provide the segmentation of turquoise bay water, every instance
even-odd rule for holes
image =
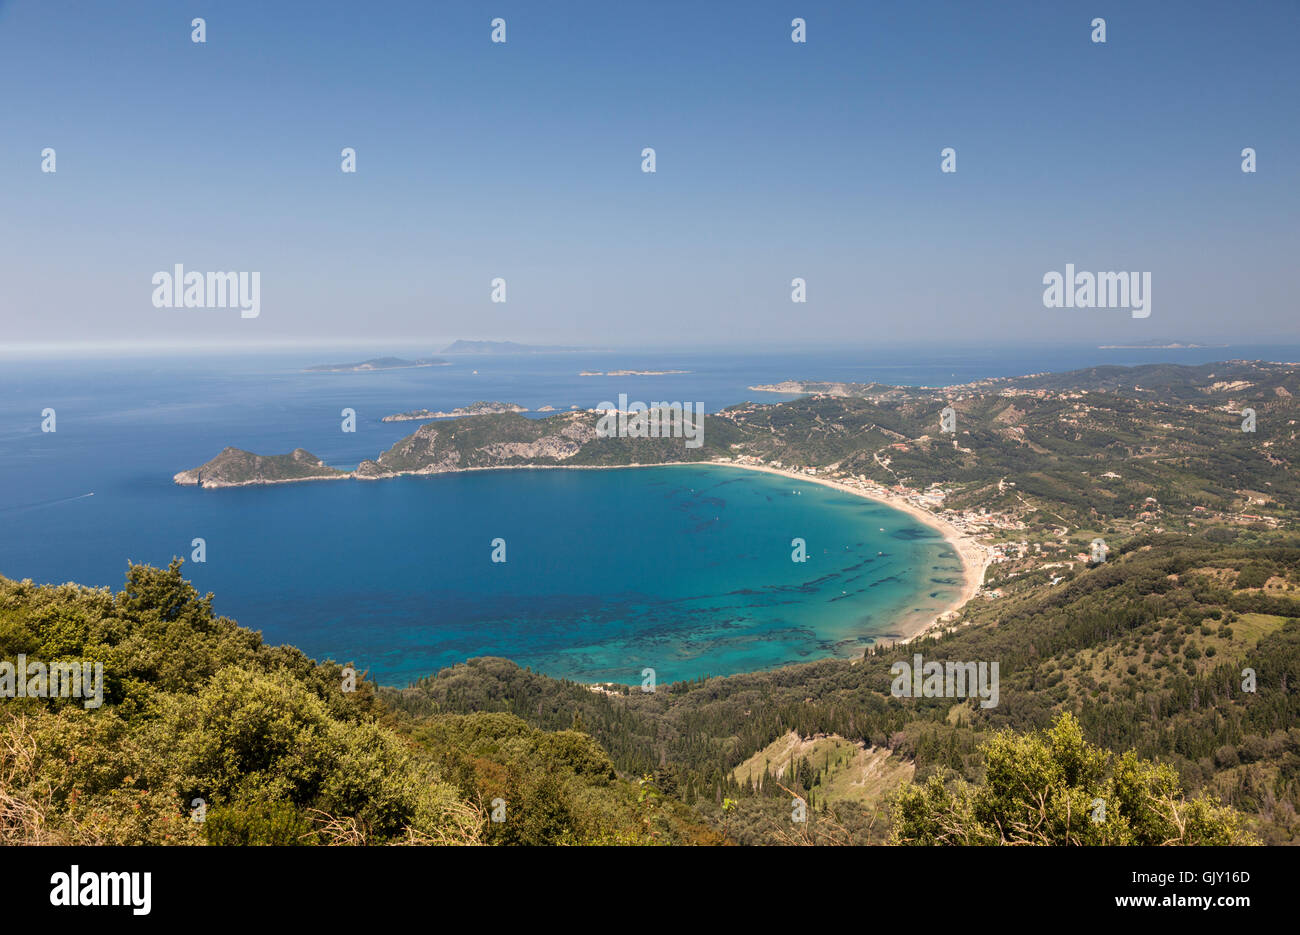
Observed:
[[[818,485],[727,467],[673,466],[614,470],[503,470],[361,482],[351,480],[204,490],[172,486],[64,501],[9,513],[11,534],[40,536],[52,521],[64,537],[62,566],[98,568],[109,555],[163,564],[199,534],[206,540],[207,562],[186,564],[186,573],[200,590],[215,592],[217,611],[264,632],[268,641],[293,643],[314,657],[353,662],[385,684],[401,685],[473,656],[501,655],[549,674],[587,681],[639,682],[646,666],[662,681],[755,670],[828,655],[856,653],[910,612],[939,610],[960,583],[960,560],[936,534],[899,511]],[[795,536],[807,541],[807,562],[790,560]],[[506,562],[491,562],[493,539],[506,541]]]
[[[399,479],[187,492],[205,518],[189,521],[211,527],[209,563],[193,571],[199,586],[237,595],[221,608],[239,619],[260,619],[269,639],[293,642],[311,654],[354,660],[387,683],[400,684],[475,655],[500,655],[553,675],[588,681],[640,682],[643,667],[654,668],[660,681],[755,670],[836,653],[859,653],[872,636],[889,632],[900,616],[921,609],[936,613],[960,584],[960,560],[936,534],[900,512],[829,488],[736,469],[678,466],[619,470],[513,470]],[[792,562],[792,538],[808,542],[808,562]],[[491,541],[505,539],[507,562],[490,562]],[[238,555],[223,556],[224,542],[239,543]]]

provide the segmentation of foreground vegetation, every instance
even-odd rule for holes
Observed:
[[[0,579],[0,659],[73,660],[103,663],[104,705],[87,709],[80,698],[0,698],[0,843],[59,844],[401,844],[712,843],[721,837],[682,804],[618,776],[608,756],[590,736],[574,730],[541,731],[508,714],[490,713],[412,719],[395,716],[365,681],[352,682],[339,664],[314,662],[292,647],[266,647],[258,634],[212,614],[211,595],[201,596],[181,577],[179,559],[167,569],[131,565],[124,590],[117,594],[69,585],[50,587]],[[492,822],[493,799],[505,802],[504,821]]]
[[[981,785],[988,775],[988,755],[981,745],[1006,728],[1021,734],[1047,728],[1064,712],[1075,714],[1088,741],[1106,750],[1160,761],[1173,771],[1185,793],[1214,795],[1247,816],[1246,828],[1267,843],[1294,842],[1300,827],[1300,625],[1300,542],[1252,532],[1230,547],[1202,538],[1168,535],[1130,542],[1104,565],[1089,568],[1052,587],[1028,588],[993,603],[974,602],[959,625],[904,647],[878,646],[859,661],[826,660],[772,671],[674,684],[653,694],[605,695],[521,669],[505,660],[474,659],[400,692],[384,689],[380,697],[414,712],[491,709],[512,712],[541,727],[559,727],[577,716],[623,771],[650,773],[743,841],[760,842],[788,825],[791,794],[804,795],[816,810],[827,809],[860,840],[883,840],[889,835],[889,795],[907,780],[924,783],[936,775]],[[962,698],[893,698],[890,667],[920,651],[927,660],[1000,660],[1001,689],[998,707],[987,709]],[[865,782],[845,792],[840,773],[850,765],[829,743],[785,758],[778,742],[792,731],[802,738],[832,738],[911,766],[912,772],[873,794]],[[1254,587],[1260,562],[1268,563],[1274,588]],[[752,759],[757,750],[776,754],[764,767]],[[737,806],[724,817],[719,805],[730,798]],[[1254,691],[1242,689],[1249,668]]]

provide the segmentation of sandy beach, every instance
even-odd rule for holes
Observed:
[[[704,463],[769,473],[795,480],[819,484],[884,504],[908,514],[918,521],[935,529],[956,552],[963,566],[963,586],[957,598],[932,619],[921,620],[907,619],[898,623],[903,636],[898,642],[910,642],[940,624],[943,617],[960,609],[979,592],[992,557],[992,551],[974,538],[939,516],[916,505],[902,496],[874,488],[870,491],[860,486],[835,479],[810,475],[763,465],[744,464],[727,461],[709,461]]]

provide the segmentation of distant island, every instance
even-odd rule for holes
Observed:
[[[1225,348],[1230,345],[1224,344],[1205,344],[1174,342],[1161,344],[1157,343],[1146,343],[1117,345],[1100,345],[1097,349],[1192,349]]]
[[[488,341],[458,340],[438,352],[446,354],[477,354],[481,355],[494,354],[547,353],[557,353],[583,351],[592,349],[574,346],[558,346],[530,345],[507,341]]]
[[[394,357],[382,357],[354,363],[326,364],[305,368],[304,372],[361,372],[450,365],[448,361],[437,359],[406,360]]]
[[[420,409],[384,416],[381,421],[390,422],[443,419],[503,413],[519,413],[529,411],[524,407],[515,404],[499,402],[478,401],[449,411],[431,411],[427,409]],[[545,407],[546,411],[552,407]]]
[[[578,375],[583,377],[604,376],[645,376],[679,374],[687,374],[693,372],[685,370],[612,370],[607,372],[595,371],[581,371]]]

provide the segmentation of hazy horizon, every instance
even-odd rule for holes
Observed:
[[[916,341],[878,342],[816,342],[753,342],[742,344],[647,344],[604,342],[549,349],[544,342],[502,338],[392,339],[343,337],[314,340],[287,340],[255,343],[111,341],[96,342],[0,343],[0,358],[116,357],[125,359],[171,354],[186,356],[257,354],[329,353],[353,350],[373,356],[435,356],[443,354],[459,359],[506,356],[511,352],[447,352],[443,349],[459,340],[479,342],[505,342],[538,348],[537,355],[550,356],[610,353],[705,355],[784,352],[792,355],[828,353],[912,352],[924,356],[958,356],[969,353],[1030,353],[1037,351],[1167,350],[1166,344],[1183,344],[1202,349],[1260,349],[1276,346],[1289,350],[1300,349],[1300,336],[1288,336],[1289,344],[1263,339],[1244,342],[1190,341],[1151,339],[1128,345],[1107,346],[1088,341],[1053,342],[1035,341],[985,343],[966,341],[939,346]]]

